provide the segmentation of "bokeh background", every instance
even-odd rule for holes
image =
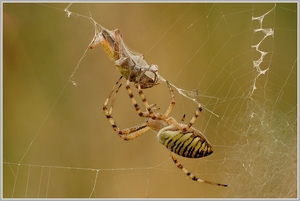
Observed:
[[[3,3],[3,159],[2,163],[3,197],[22,198],[26,197],[55,198],[124,198],[133,197],[168,198],[297,197],[297,65],[297,4],[208,4],[200,3],[190,4],[178,3],[174,4],[156,3],[72,4],[68,10],[81,15],[67,16],[64,10],[69,4]],[[157,142],[155,131],[150,131],[138,138],[128,142],[122,141],[112,129],[102,111],[103,104],[109,92],[120,75],[100,46],[85,52],[95,33],[93,25],[88,19],[90,15],[100,24],[110,30],[119,28],[127,45],[132,49],[145,55],[146,62],[158,65],[160,74],[178,87],[192,91],[199,90],[201,102],[206,109],[201,114],[194,126],[202,132],[214,147],[214,154],[204,159],[179,159],[190,171],[200,178],[230,185],[224,188],[193,182],[174,165],[167,149]],[[125,128],[142,123],[143,119],[136,114],[125,91],[122,86],[115,103],[114,116],[119,126]],[[259,76],[252,62],[261,56],[252,46],[257,44],[265,36],[260,32],[253,32],[261,25],[251,17],[264,16],[262,27],[274,29],[274,35],[263,40],[259,48],[267,53],[259,67],[267,72]],[[155,103],[164,111],[170,102],[167,85],[163,83],[144,92],[150,103]],[[176,93],[176,106],[171,115],[179,120],[185,114],[188,122],[197,106],[194,102]],[[79,65],[73,78],[77,86],[72,85],[69,78]],[[254,83],[257,88],[252,95]]]

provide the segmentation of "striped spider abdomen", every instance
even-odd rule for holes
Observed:
[[[181,130],[176,130],[176,128],[172,125],[163,128],[158,132],[157,137],[160,143],[162,144],[171,151],[177,154],[178,155],[189,158],[199,158],[207,156],[213,153],[213,149],[209,142],[206,139],[201,133],[192,127],[189,131],[185,133]]]

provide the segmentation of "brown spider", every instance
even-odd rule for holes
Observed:
[[[153,110],[159,110],[153,105],[149,105],[139,84],[138,87],[138,92],[148,112],[142,112],[133,95],[127,78],[126,89],[137,113],[142,117],[146,118],[146,122],[139,125],[124,129],[121,130],[117,125],[113,118],[112,113],[114,102],[119,89],[122,84],[119,85],[111,102],[111,106],[108,111],[107,105],[115,89],[122,77],[122,75],[114,86],[108,97],[104,103],[103,110],[109,122],[112,126],[115,132],[124,140],[131,140],[143,134],[147,131],[151,129],[158,132],[157,137],[158,141],[171,151],[171,157],[176,166],[180,169],[193,180],[200,182],[214,185],[227,187],[227,185],[208,181],[198,178],[191,173],[180,163],[178,161],[175,154],[185,157],[192,158],[199,158],[207,156],[213,153],[213,148],[202,133],[193,127],[192,126],[202,110],[200,102],[198,100],[198,107],[194,115],[188,125],[183,124],[184,116],[180,124],[172,117],[168,117],[170,113],[175,105],[175,96],[173,90],[168,81],[166,81],[171,95],[171,102],[168,108],[164,114],[159,112],[153,112]]]

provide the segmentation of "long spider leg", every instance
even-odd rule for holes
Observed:
[[[120,137],[125,140],[129,140],[133,139],[138,136],[142,134],[150,129],[147,125],[146,123],[140,124],[140,125],[125,129],[121,130],[119,129],[114,120],[112,115],[114,103],[118,92],[122,84],[120,84],[116,90],[112,100],[111,101],[111,105],[109,109],[109,111],[107,107],[108,103],[112,96],[112,94],[114,91],[119,82],[122,78],[123,77],[122,75],[113,87],[109,94],[109,95],[104,104],[103,109],[104,112],[109,122],[112,126],[115,132],[117,132]]]
[[[140,84],[138,84],[138,92],[146,108],[149,113],[149,116],[153,119],[155,119],[156,118],[152,110],[150,109],[152,108],[148,103],[142,90]]]
[[[199,178],[198,178],[195,176],[185,168],[183,166],[181,163],[179,163],[174,153],[172,152],[170,152],[172,159],[176,166],[181,170],[189,177],[194,181],[200,182],[202,183],[206,183],[208,184],[220,186],[226,187],[229,185],[223,184],[222,184],[214,182],[203,180]]]
[[[200,114],[202,110],[201,104],[199,100],[199,95],[197,90],[196,89],[197,97],[198,109],[196,111],[194,115],[187,126],[183,129],[184,132],[191,128],[193,124],[196,120]]]
[[[104,107],[106,107],[108,103],[110,98],[111,98],[111,96],[115,89],[118,84],[123,77],[122,75],[115,84],[110,92],[108,97],[105,101],[104,103]]]
[[[186,114],[184,114],[181,121],[181,123],[182,125],[185,119]]]
[[[130,128],[124,129],[121,132],[119,129],[118,133],[121,138],[126,141],[131,140],[141,135],[150,129],[146,123],[144,123]],[[114,105],[115,100],[118,92],[122,84],[121,83],[115,92],[113,99],[111,103],[110,114],[112,117],[112,109]]]
[[[169,82],[167,80],[166,82],[167,84],[170,92],[171,98],[171,102],[169,106],[164,115],[164,118],[167,118],[170,113],[175,105],[175,97],[174,92]]]
[[[109,110],[108,111],[107,106],[109,101],[112,95],[112,94],[114,91],[119,82],[122,78],[124,76],[121,76],[113,87],[109,94],[108,98],[105,100],[103,108],[103,111],[106,116],[106,118],[107,118],[109,122],[112,126],[116,133],[117,131],[118,135],[120,133],[120,129],[117,126],[112,116],[112,108],[111,106]],[[115,95],[112,102],[112,106],[113,106],[115,98],[116,95]],[[121,84],[120,84],[117,90],[118,91],[121,86]]]
[[[114,103],[118,92],[120,88],[122,85],[121,83],[115,92],[114,96],[111,102],[110,111],[109,109],[109,114],[112,115]]]
[[[139,106],[134,97],[129,84],[129,79],[127,79],[126,85],[126,89],[131,100],[131,101],[135,108],[137,113],[140,115],[138,116],[145,117],[152,117],[150,118],[154,117],[155,119],[155,116],[151,110],[151,106],[149,106],[148,102],[147,104],[149,108],[146,107],[148,112],[142,112]],[[143,98],[143,102],[145,101],[147,102],[145,98]]]
[[[143,124],[126,129],[122,130],[122,134],[119,134],[119,135],[122,139],[127,141],[130,140],[131,140],[143,134],[149,130],[150,130],[150,127],[145,123],[143,123]]]
[[[125,140],[127,141],[135,138],[139,136],[144,133],[150,129],[147,125],[148,124],[144,123],[139,125],[129,128],[121,130],[123,131],[117,130],[117,131],[120,137]],[[117,89],[116,90],[113,99],[111,103],[111,105],[109,113],[111,116],[112,118],[112,111],[117,94],[119,90],[122,85],[121,83]],[[116,125],[115,123],[114,125]]]

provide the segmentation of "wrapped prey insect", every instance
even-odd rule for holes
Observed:
[[[158,72],[158,66],[154,64],[149,65],[145,60],[143,55],[139,53],[133,51],[128,48],[124,42],[122,35],[119,29],[116,29],[112,31],[107,29],[94,21],[93,20],[95,28],[95,35],[88,47],[89,49],[93,49],[96,47],[101,45],[106,53],[110,59],[115,65],[117,69],[122,75],[126,79],[133,83],[137,89],[139,84],[141,89],[145,89],[150,88],[159,84],[166,81]],[[193,91],[185,90],[177,87],[169,81],[169,84],[177,90],[180,94],[189,99],[197,103],[197,94]]]
[[[115,29],[114,31],[110,31],[103,27],[101,27],[100,32],[96,34],[89,46],[89,49],[93,49],[97,46],[101,45],[107,54],[110,59],[115,65],[117,69],[125,78],[134,83],[135,87],[138,87],[138,83],[142,89],[150,88],[158,84],[162,81],[166,81],[158,74],[158,66],[153,64],[149,65],[147,63],[144,59],[142,54],[137,53],[130,50],[125,44],[121,33],[119,29]]]

